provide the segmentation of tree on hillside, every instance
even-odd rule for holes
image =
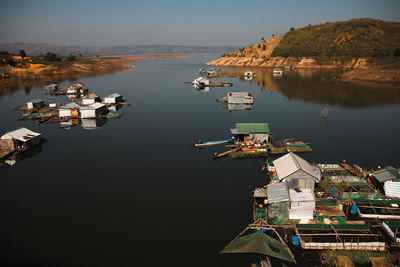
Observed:
[[[19,57],[20,55],[22,59],[28,55],[26,54],[25,50],[21,49],[19,52]]]

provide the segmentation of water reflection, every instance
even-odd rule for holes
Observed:
[[[208,93],[210,90],[210,88],[205,86],[194,84],[193,85],[196,89],[198,92],[203,93]]]
[[[107,121],[107,119],[105,118],[100,118],[98,119],[82,119],[81,122],[81,127],[87,130],[93,130],[98,128],[104,125]]]
[[[27,159],[31,158],[41,153],[42,151],[42,147],[41,145],[38,145],[34,146],[28,150],[24,151],[20,151],[16,152],[8,157],[2,160],[2,162],[0,162],[0,167],[4,166],[6,164],[10,166],[12,166],[26,159]]]
[[[339,106],[347,108],[355,109],[400,103],[400,84],[390,83],[362,83],[346,82],[340,81],[339,76],[342,70],[320,70],[298,69],[293,70],[285,69],[281,77],[277,77],[273,75],[273,70],[265,68],[251,68],[256,73],[252,80],[245,80],[252,84],[256,84],[262,90],[266,90],[279,93],[290,99],[294,99],[321,104],[322,105]],[[228,77],[235,77],[245,81],[242,74],[250,68],[239,68],[224,68],[221,75]]]
[[[228,104],[227,108],[229,112],[236,112],[251,111],[253,108],[253,104]]]

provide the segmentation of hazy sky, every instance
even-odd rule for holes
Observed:
[[[132,1],[79,0],[0,0],[0,43],[17,42],[41,42],[60,45],[98,46],[121,45],[170,44],[210,46],[245,46],[256,42],[262,37],[269,38],[274,33],[285,33],[292,27],[297,28],[312,24],[318,24],[330,21],[347,20],[353,18],[367,17],[391,21],[400,21],[400,0],[265,0],[200,0],[196,1],[186,0],[152,0]]]

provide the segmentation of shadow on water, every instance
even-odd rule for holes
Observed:
[[[22,151],[16,152],[13,154],[4,159],[0,162],[0,167],[2,167],[6,165],[12,166],[22,161],[36,156],[42,152],[42,145],[37,145],[26,151]]]
[[[331,106],[339,106],[351,109],[363,109],[369,107],[396,104],[400,103],[400,84],[396,83],[387,83],[345,82],[339,79],[341,72],[340,70],[311,70],[307,69],[291,70],[284,70],[282,77],[273,77],[272,69],[260,68],[224,68],[223,72],[224,76],[238,77],[244,81],[255,84],[263,90],[275,92],[283,95],[289,99],[294,99],[303,101],[307,103],[327,104]],[[240,76],[250,69],[255,72],[255,76],[250,80]]]

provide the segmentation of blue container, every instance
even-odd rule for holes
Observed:
[[[298,246],[299,244],[299,237],[297,236],[292,236],[292,242],[294,246]]]
[[[353,215],[357,213],[358,207],[356,205],[352,205],[351,210],[351,214],[353,214]]]

